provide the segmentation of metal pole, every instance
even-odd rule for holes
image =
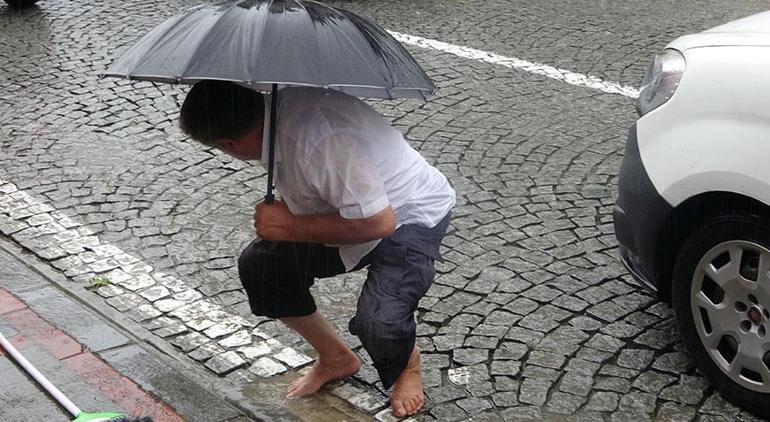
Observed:
[[[265,202],[271,205],[274,201],[274,196],[273,191],[274,187],[273,182],[273,177],[275,154],[275,130],[277,115],[278,89],[277,84],[272,84],[271,109],[269,135],[269,151],[267,191]]]
[[[0,332],[0,346],[7,351],[22,368],[31,376],[69,412],[75,418],[83,412],[55,386],[27,360],[24,357]]]

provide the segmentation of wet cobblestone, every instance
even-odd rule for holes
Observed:
[[[635,117],[631,100],[431,51],[409,48],[441,88],[436,98],[425,104],[413,101],[372,101],[424,156],[447,175],[458,192],[458,205],[442,251],[446,260],[437,264],[438,278],[418,310],[429,403],[419,420],[482,420],[559,419],[568,414],[574,420],[734,420],[747,414],[723,402],[704,381],[680,346],[671,311],[637,286],[617,260],[610,216],[625,132]],[[112,283],[96,290],[107,302],[221,376],[243,368],[261,378],[301,370],[310,362],[305,345],[278,323],[251,316],[236,275],[235,256],[252,239],[251,210],[264,193],[264,170],[187,141],[174,124],[186,87],[98,80],[98,74],[132,41],[168,16],[197,2],[187,1],[124,3],[45,0],[35,9],[16,13],[0,5],[0,71],[0,231],[82,285],[102,276]],[[335,2],[374,18],[390,29],[542,62],[636,86],[650,55],[678,34],[705,28],[770,6],[767,2],[732,2],[729,7],[666,6],[664,14],[641,2],[606,5],[610,11],[582,1],[568,6],[572,13],[563,13],[561,3],[460,2],[449,8],[428,2]],[[359,273],[322,281],[313,288],[321,309],[344,332],[364,276]],[[370,368],[331,392],[373,415],[384,409],[386,397]],[[360,343],[348,335],[343,338],[361,353]]]

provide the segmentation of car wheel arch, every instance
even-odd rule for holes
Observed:
[[[731,213],[743,213],[751,215],[770,215],[770,206],[753,198],[732,192],[716,191],[702,193],[689,198],[678,205],[671,211],[661,226],[655,243],[656,247],[654,270],[659,289],[660,299],[670,304],[672,300],[672,277],[676,261],[684,242],[691,233],[712,218]]]

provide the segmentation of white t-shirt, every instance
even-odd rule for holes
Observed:
[[[374,216],[390,205],[394,211],[397,225],[414,224],[430,228],[436,225],[455,206],[455,192],[444,175],[426,161],[383,116],[358,98],[335,91],[316,88],[287,88],[279,91],[274,177],[275,187],[293,215],[303,215],[337,213],[345,219],[360,219]],[[360,244],[348,245],[327,245],[339,247],[341,258],[347,270],[352,269],[380,240]],[[267,169],[269,142],[270,99],[266,96],[262,162]]]

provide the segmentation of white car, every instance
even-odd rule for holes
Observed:
[[[770,12],[764,12],[699,33],[679,37],[654,59],[644,78],[637,106],[640,117],[630,132],[619,180],[619,193],[615,211],[615,227],[623,262],[634,276],[673,305],[684,342],[698,367],[727,399],[764,417],[770,417]]]

